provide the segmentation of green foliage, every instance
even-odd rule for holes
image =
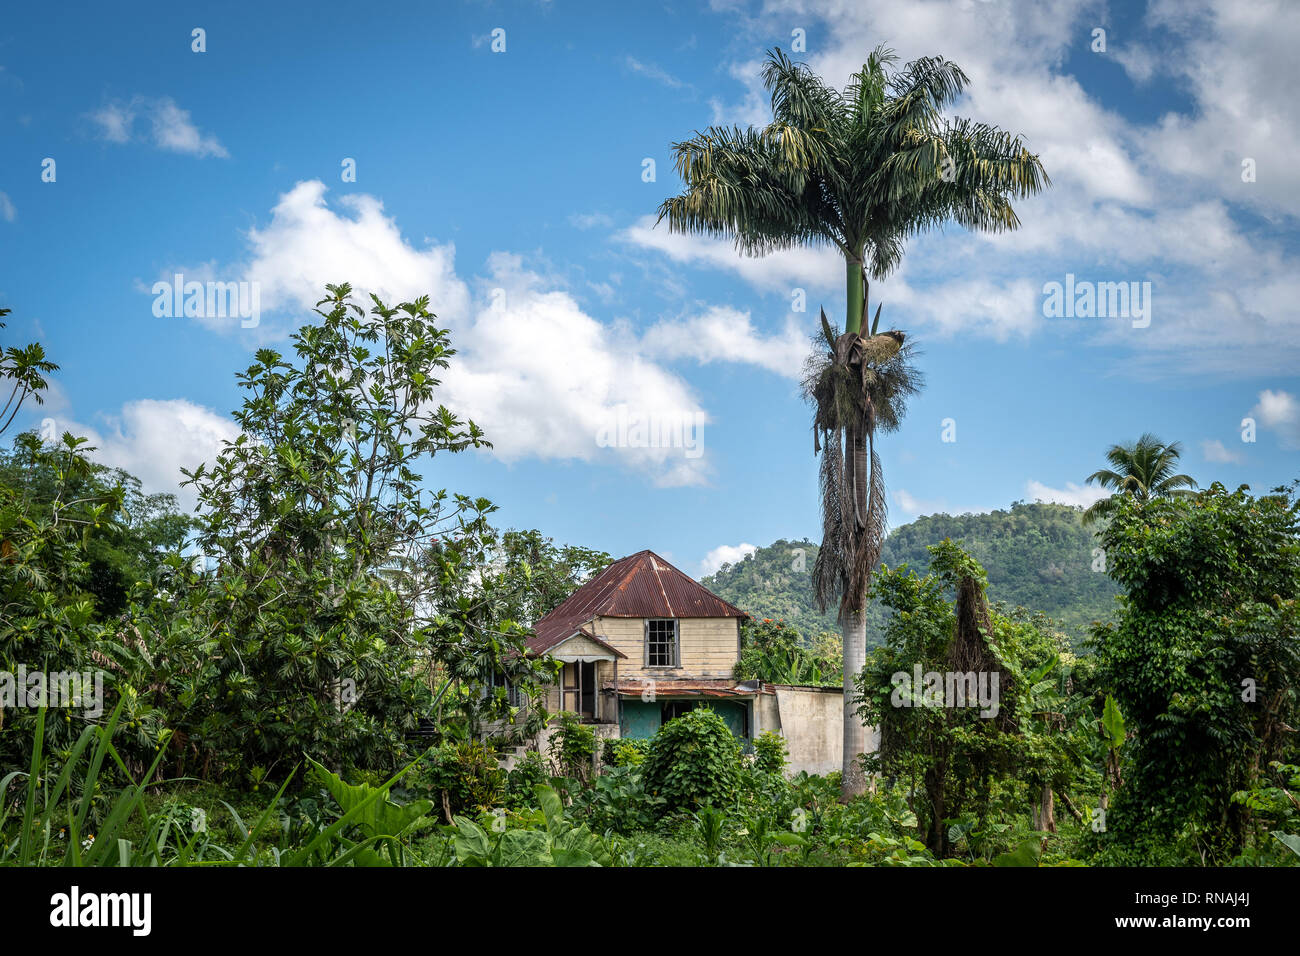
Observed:
[[[427,797],[449,822],[453,815],[496,806],[501,802],[506,788],[506,773],[501,769],[493,752],[481,742],[466,741],[445,744],[429,750],[418,762],[407,783],[413,793]]]
[[[1300,837],[1294,836],[1300,829],[1300,766],[1273,761],[1248,790],[1234,792],[1232,802],[1245,806],[1250,816],[1250,825],[1254,841],[1233,864],[1256,865],[1281,865],[1300,866]]]
[[[1189,496],[1197,483],[1188,475],[1175,473],[1181,454],[1181,446],[1178,442],[1166,443],[1147,432],[1135,442],[1111,445],[1106,456],[1113,468],[1097,470],[1086,479],[1087,483],[1095,483],[1114,492],[1111,496],[1100,499],[1087,509],[1083,516],[1084,523],[1089,524],[1114,514],[1120,497],[1128,497],[1139,505],[1153,499]]]
[[[614,767],[635,766],[643,763],[648,752],[650,743],[650,739],[616,738],[607,738],[602,744],[602,764],[606,767]]]
[[[1243,486],[1231,494],[1217,484],[1197,495],[1141,502],[1127,495],[1117,501],[1112,521],[1101,536],[1111,574],[1125,590],[1119,623],[1097,630],[1098,675],[1123,712],[1129,742],[1124,753],[1123,784],[1109,813],[1102,860],[1126,859],[1139,842],[1184,863],[1223,863],[1243,853],[1252,826],[1250,805],[1232,800],[1233,793],[1255,789],[1261,769],[1296,752],[1289,731],[1300,718],[1300,503],[1280,489],[1266,496],[1252,497]]]
[[[710,708],[702,705],[662,726],[653,739],[645,763],[641,766],[648,791],[663,798],[668,809],[684,808],[693,810],[705,805],[724,806],[733,800],[738,779],[739,746],[725,722]]]
[[[232,819],[234,840],[225,844],[208,824],[208,814],[175,802],[149,809],[145,786],[133,781],[111,794],[96,826],[92,829],[94,799],[107,766],[123,762],[112,740],[123,711],[120,703],[103,726],[87,726],[54,775],[41,746],[46,709],[38,709],[29,772],[13,771],[0,780],[0,865],[41,866],[96,866],[277,865],[400,865],[412,862],[405,839],[429,805],[419,802],[400,807],[388,801],[388,793],[409,766],[379,786],[349,786],[319,764],[311,761],[316,778],[336,797],[342,810],[333,821],[298,835],[295,845],[264,845],[263,841],[276,837],[277,809],[289,780],[249,826],[232,805],[222,802]],[[9,787],[25,775],[27,785],[14,814]],[[79,796],[68,786],[75,767],[81,769],[85,783]],[[154,776],[160,756],[144,775],[145,781]]]
[[[0,350],[0,393],[4,398],[4,404],[0,406],[0,435],[13,423],[25,400],[30,397],[38,404],[44,404],[42,392],[49,386],[45,376],[58,370],[59,366],[47,360],[43,347],[38,343],[32,343],[26,346],[13,346]],[[0,308],[0,319],[12,311],[7,308]],[[6,324],[0,321],[0,329],[6,328]],[[8,385],[8,394],[4,394],[4,386]]]
[[[502,532],[484,527],[475,533],[439,538],[416,561],[420,572],[430,583],[427,601],[446,612],[438,621],[447,639],[438,641],[437,653],[442,680],[456,688],[450,699],[466,716],[468,733],[478,734],[486,721],[494,721],[493,731],[517,745],[535,737],[550,719],[536,690],[555,679],[560,662],[508,653],[523,633],[611,560],[608,554],[577,546],[559,546],[536,530]],[[513,705],[506,684],[530,701],[522,711]],[[490,686],[490,693],[478,692]]]
[[[948,538],[958,542],[986,570],[990,601],[1035,609],[1057,623],[1077,648],[1085,642],[1092,622],[1113,620],[1120,587],[1106,574],[1094,569],[1098,543],[1081,521],[1081,510],[1060,504],[1015,502],[1009,509],[980,514],[923,516],[891,530],[882,549],[881,563],[896,568],[905,565],[924,577],[932,562],[927,546]],[[701,580],[706,587],[750,613],[755,619],[781,621],[800,634],[815,636],[840,630],[833,613],[818,614],[812,600],[811,572],[819,546],[809,541],[788,541],[783,538]],[[868,646],[880,645],[889,611],[874,599],[867,611]]]
[[[733,672],[737,681],[760,680],[771,683],[806,685],[837,686],[842,682],[842,655],[829,656],[804,646],[797,631],[780,621],[768,619],[756,620],[750,618],[741,620],[741,653]]]
[[[174,494],[144,495],[139,480],[121,470],[93,463],[86,455],[94,449],[66,432],[58,443],[43,444],[33,432],[17,436],[11,453],[0,452],[0,538],[8,543],[5,577],[62,596],[62,601],[90,600],[96,622],[111,618],[125,611],[134,588],[143,584],[149,592],[160,583],[166,554],[179,552],[191,525],[190,519],[179,512]]]
[[[537,802],[542,812],[544,826],[540,828],[491,827],[490,832],[464,816],[456,816],[454,827],[446,828],[451,835],[455,863],[462,866],[613,866],[614,858],[611,846],[584,825],[574,823],[566,815],[560,798],[551,787],[537,786],[536,791]]]
[[[766,129],[712,126],[673,146],[676,165],[685,185],[682,194],[665,199],[658,211],[673,232],[713,234],[734,241],[739,251],[755,256],[805,243],[833,245],[846,256],[849,312],[846,332],[865,332],[863,273],[882,278],[898,265],[907,235],[953,220],[966,228],[998,231],[1018,226],[1011,200],[1036,193],[1049,183],[1040,162],[1018,138],[994,126],[943,115],[969,82],[959,66],[940,57],[924,57],[897,69],[895,53],[882,46],[874,49],[843,90],[832,87],[803,63],[794,62],[779,48],[770,51],[761,76],[770,95],[774,120]],[[945,166],[955,166],[957,175],[945,175]]]
[[[184,536],[187,519],[176,514],[171,496],[142,496],[135,478],[91,463],[85,440],[66,433],[58,445],[42,445],[34,434],[19,434],[12,454],[0,456],[0,670],[15,673],[20,666],[47,672],[99,673],[107,698],[127,700],[118,747],[132,772],[140,773],[156,754],[165,724],[159,705],[168,702],[164,684],[173,660],[165,653],[156,658],[139,629],[118,614],[132,597],[152,601],[155,589],[168,583],[168,568]],[[20,708],[0,714],[6,733],[0,735],[0,766],[21,766],[27,762],[35,717],[33,710]],[[67,709],[45,724],[46,746],[56,753],[67,749],[90,719],[87,709]]]
[[[475,560],[490,577],[486,582],[481,576],[459,582],[467,592],[472,589],[490,593],[497,606],[496,611],[501,618],[522,622],[531,626],[560,604],[575,590],[610,564],[613,559],[608,553],[574,545],[559,545],[537,530],[511,530],[503,532],[493,530],[474,543],[483,549]],[[465,547],[466,541],[444,543],[445,548]]]
[[[197,543],[217,568],[188,582],[183,628],[208,642],[204,682],[189,707],[193,741],[233,764],[260,760],[273,769],[306,749],[344,767],[387,768],[404,752],[403,735],[432,697],[416,675],[421,658],[450,636],[441,621],[422,619],[419,580],[402,575],[402,560],[436,534],[480,532],[489,502],[422,491],[414,467],[420,459],[485,444],[480,431],[435,405],[436,374],[454,354],[445,331],[433,326],[426,298],[391,309],[377,299],[367,316],[346,286],[330,286],[320,324],[304,326],[292,336],[296,363],[265,347],[238,380],[248,395],[234,417],[242,433],[224,447],[215,464],[187,472],[202,511]]]
[[[551,738],[552,753],[562,773],[584,782],[591,778],[593,770],[593,763],[596,752],[596,739],[594,729],[582,723],[577,715],[565,712],[558,716],[556,729]]]
[[[996,856],[991,863],[993,867],[1033,867],[1038,866],[1042,851],[1042,842],[1040,838],[1031,837],[1025,840],[1013,851]]]
[[[774,731],[764,731],[754,741],[755,754],[754,761],[756,767],[768,773],[777,774],[782,774],[788,764],[788,751],[784,737],[781,733]]]
[[[707,805],[700,808],[695,815],[695,821],[698,835],[704,849],[706,859],[713,861],[717,860],[726,822],[726,815],[723,811]]]
[[[512,810],[522,810],[532,806],[537,786],[547,784],[550,779],[549,769],[539,753],[535,751],[527,751],[515,764],[507,774],[505,798],[505,806]]]
[[[626,834],[652,826],[666,804],[664,798],[647,792],[641,767],[636,765],[611,767],[592,781],[590,786],[580,791],[574,801],[575,807],[585,814],[588,823],[599,832],[611,831]]]
[[[1102,725],[1107,741],[1108,746],[1116,750],[1121,748],[1127,736],[1123,718],[1113,696],[1107,694],[1105,702],[1102,719]]]
[[[955,591],[974,604],[973,620],[979,622],[984,573],[978,562],[949,540],[932,548],[932,573],[922,578],[906,568],[882,570],[874,588],[884,606],[892,611],[884,645],[870,655],[858,683],[859,712],[866,723],[880,728],[880,749],[864,761],[869,769],[912,782],[918,796],[914,808],[929,849],[941,858],[953,851],[953,838],[987,826],[999,814],[1016,813],[1040,800],[1044,787],[1063,789],[1086,774],[1091,740],[1087,698],[1070,690],[1070,668],[1061,636],[1046,629],[1042,620],[1024,612],[988,612],[987,624],[977,623],[987,681],[997,678],[996,714],[982,706],[954,706],[952,699],[927,699],[928,688],[912,686],[917,669],[923,674],[974,673],[962,659],[960,602],[951,605],[946,594]],[[951,831],[948,821],[971,815],[965,831]]]

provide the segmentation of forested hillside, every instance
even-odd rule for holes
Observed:
[[[1041,611],[1058,621],[1076,644],[1092,621],[1112,619],[1117,587],[1106,574],[1093,570],[1095,542],[1092,531],[1081,526],[1080,509],[1058,504],[1014,503],[1010,509],[983,514],[925,516],[891,531],[884,547],[882,563],[892,568],[905,564],[923,574],[928,569],[930,556],[925,547],[949,538],[959,543],[988,570],[990,600]],[[818,548],[814,542],[780,540],[733,565],[727,565],[702,581],[707,587],[756,616],[784,619],[808,637],[824,629],[837,629],[833,609],[823,616],[813,606],[810,576]],[[879,643],[883,612],[873,604],[869,613],[869,643]]]

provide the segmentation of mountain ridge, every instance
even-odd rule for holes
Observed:
[[[1112,619],[1119,587],[1104,573],[1104,560],[1091,530],[1081,525],[1082,508],[1059,504],[1016,501],[1007,509],[959,515],[938,514],[922,516],[891,531],[882,549],[882,565],[894,568],[905,564],[919,574],[927,573],[930,555],[925,547],[949,538],[961,544],[984,566],[989,578],[988,600],[1042,612],[1055,621],[1076,646],[1087,638],[1090,622]],[[819,546],[814,541],[780,539],[734,563],[726,564],[701,581],[707,588],[756,617],[785,620],[809,640],[822,630],[838,631],[833,608],[821,614],[813,604],[811,574]],[[873,603],[868,608],[868,642],[878,645],[887,612]]]

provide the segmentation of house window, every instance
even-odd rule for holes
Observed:
[[[676,619],[649,619],[646,624],[646,667],[679,667],[678,623]]]

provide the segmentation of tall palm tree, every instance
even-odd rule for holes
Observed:
[[[1097,470],[1086,479],[1086,483],[1095,483],[1116,493],[1099,500],[1084,512],[1083,523],[1091,523],[1113,514],[1122,495],[1132,495],[1140,504],[1156,498],[1176,497],[1192,494],[1197,484],[1189,475],[1174,472],[1181,456],[1181,445],[1177,442],[1166,444],[1151,433],[1145,433],[1136,442],[1112,445],[1106,455],[1113,468]]]
[[[895,54],[879,46],[842,92],[828,86],[805,65],[792,62],[779,48],[770,52],[762,74],[771,99],[773,122],[764,128],[710,127],[673,147],[684,190],[660,204],[659,217],[674,231],[731,237],[740,253],[754,256],[802,245],[830,245],[845,259],[847,310],[842,333],[823,322],[827,359],[814,355],[805,386],[814,402],[815,451],[826,437],[821,473],[826,557],[818,559],[817,594],[822,602],[838,599],[843,636],[845,698],[844,797],[852,797],[866,788],[856,757],[866,750],[866,732],[852,706],[853,681],[865,662],[865,603],[884,534],[885,507],[882,473],[871,442],[876,431],[898,427],[910,372],[901,332],[878,333],[879,307],[869,335],[864,328],[870,277],[882,278],[898,265],[907,236],[953,221],[969,229],[1000,232],[1019,226],[1010,200],[1038,192],[1049,181],[1039,161],[1017,138],[991,125],[943,117],[943,109],[960,95],[969,79],[958,66],[940,57],[920,58],[891,73]],[[827,364],[835,369],[822,383]]]

